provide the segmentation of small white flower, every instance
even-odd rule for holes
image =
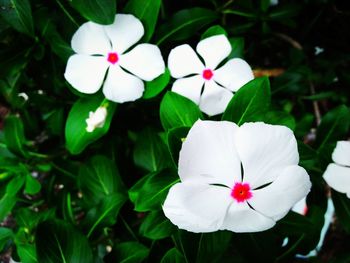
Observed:
[[[88,132],[93,132],[96,128],[100,127],[99,128],[103,127],[104,124],[107,116],[107,111],[106,107],[100,106],[102,107],[97,108],[95,112],[90,111],[89,113],[89,117],[86,120],[87,125],[86,130]]]
[[[253,72],[248,64],[243,60],[239,58],[231,59],[221,67],[217,69],[218,65],[231,53],[232,48],[226,36],[224,35],[216,35],[200,41],[196,47],[196,51],[204,61],[204,65],[193,49],[187,44],[181,45],[171,50],[168,60],[168,66],[172,76],[177,79],[172,86],[172,91],[190,99],[198,105],[203,112],[211,116],[219,114],[223,112],[234,94],[239,88],[254,78]]]
[[[302,167],[298,166],[299,158],[296,140],[291,130],[283,126],[273,125],[262,123],[246,123],[239,127],[231,122],[197,121],[191,129],[181,148],[179,159],[179,174],[181,182],[171,187],[163,206],[163,211],[172,223],[183,229],[193,232],[211,232],[219,230],[228,230],[236,232],[256,232],[265,230],[274,226],[277,220],[285,216],[296,202],[306,196],[310,189],[311,185],[308,174]]]
[[[142,80],[150,81],[162,74],[166,70],[162,56],[158,47],[151,44],[140,44],[129,51],[129,48],[139,41],[144,34],[144,29],[142,24],[134,15],[116,14],[114,23],[106,26],[97,24],[93,22],[88,22],[82,25],[74,35],[71,42],[72,48],[76,53],[69,58],[64,76],[69,83],[76,89],[81,92],[91,94],[97,92],[103,83],[103,92],[106,98],[112,101],[120,103],[128,101],[134,101],[142,96],[144,89],[144,84]]]
[[[329,164],[323,176],[324,179],[330,187],[339,192],[346,194],[349,199],[350,197],[350,141],[338,141],[334,150],[332,154],[332,160],[335,162]]]

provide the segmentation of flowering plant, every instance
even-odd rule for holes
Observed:
[[[227,1],[107,0],[45,1],[41,0],[0,0],[0,215],[0,262],[46,263],[67,262],[82,263],[105,262],[316,262],[349,262],[350,255],[347,249],[350,230],[350,133],[348,50],[347,27],[349,9],[337,0],[292,1],[248,0]]]

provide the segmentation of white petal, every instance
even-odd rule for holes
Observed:
[[[218,66],[220,62],[224,60],[230,53],[232,49],[230,43],[225,35],[217,35],[202,40],[199,42],[196,48],[197,51],[201,56],[204,59],[206,68],[213,70]]]
[[[64,75],[67,81],[76,89],[80,92],[90,94],[94,93],[99,90],[101,86],[108,67],[108,63],[104,57],[93,56],[85,55],[81,55],[75,54],[70,57],[67,63],[66,69]]]
[[[296,140],[292,131],[288,127],[277,125],[271,125],[260,122],[255,123],[246,123],[241,126],[235,136],[235,143],[238,154],[243,165],[244,172],[243,181],[249,183],[252,188],[253,189],[271,182],[277,178],[285,167],[291,165],[297,165],[299,161],[299,157]]]
[[[227,230],[239,233],[252,232],[258,232],[266,230],[271,228],[275,225],[275,221],[267,217],[252,209],[248,206],[246,202],[242,203],[232,202],[228,210],[223,224],[220,229],[223,230]]]
[[[241,167],[234,145],[234,134],[238,127],[234,123],[223,121],[219,122],[211,121],[202,121],[198,120],[193,126],[189,132],[182,146],[179,156],[179,164],[178,168],[180,177],[183,183],[189,181],[206,184],[223,184],[232,189],[234,182],[241,182]]]
[[[107,76],[106,80],[103,87],[103,92],[106,98],[112,101],[119,103],[130,101],[134,101],[142,96],[144,90],[144,86],[143,81],[136,77],[126,72],[116,65],[110,67]]]
[[[189,45],[185,44],[172,49],[169,55],[168,60],[168,67],[170,71],[172,77],[177,78],[181,78],[188,75],[193,74],[201,74],[204,69],[204,66],[193,49]]]
[[[90,55],[95,54],[106,55],[111,49],[110,41],[104,30],[104,26],[97,24],[93,22],[86,22],[79,28],[73,36],[71,42],[72,49],[77,53],[82,54]]]
[[[121,54],[133,45],[139,41],[144,34],[144,29],[142,24],[139,19],[134,16],[130,14],[118,14],[115,16],[115,20],[113,24],[105,26],[105,30],[108,36],[112,43],[113,49],[114,50]]]
[[[165,72],[165,65],[160,51],[158,47],[154,45],[150,44],[139,44],[129,52],[121,56],[119,64],[124,68],[133,74],[144,80],[149,81],[153,80],[160,75]]]
[[[194,76],[178,79],[174,82],[172,87],[172,91],[177,93],[191,100],[198,105],[199,104],[201,91],[204,84],[204,81],[201,75],[196,75]]]
[[[230,189],[218,186],[202,185],[187,183],[178,183],[171,187],[164,203],[163,208],[164,214],[170,221],[181,229],[193,232],[213,232],[218,230],[221,225],[230,202],[232,202],[230,195]]]
[[[201,110],[202,111],[208,115],[211,116],[223,113],[225,110],[228,104],[233,96],[232,92],[222,87],[221,87],[213,81],[206,81],[205,84],[204,90],[202,94],[199,106]]]
[[[331,163],[332,164],[329,164],[323,176],[324,179],[330,187],[337,191],[341,193],[347,193],[348,197],[350,194],[350,168]]]
[[[284,216],[295,204],[309,193],[311,187],[311,183],[308,175],[304,168],[296,165],[286,167],[273,183],[261,189],[252,191],[253,197],[248,202],[254,209],[266,216],[273,218],[274,220],[278,220]]]
[[[213,78],[217,82],[230,90],[235,92],[244,85],[254,78],[252,70],[248,63],[243,60],[239,58],[235,58],[230,60],[224,65],[219,69],[215,70]]]
[[[350,166],[350,141],[338,141],[336,146],[332,154],[332,158],[335,163],[346,166]]]

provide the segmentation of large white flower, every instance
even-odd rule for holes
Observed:
[[[349,199],[350,197],[350,141],[338,141],[334,150],[332,154],[332,158],[334,162],[329,164],[323,176],[324,179],[330,187],[341,193],[345,193]]]
[[[181,45],[171,50],[168,60],[168,66],[172,76],[177,79],[172,86],[172,91],[177,93],[190,99],[198,105],[202,111],[210,116],[223,113],[233,95],[239,88],[254,78],[253,73],[249,65],[243,60],[238,58],[231,59],[221,67],[217,69],[218,65],[231,53],[232,48],[229,41],[225,35],[216,35],[200,41],[196,47],[196,51],[204,61],[204,65],[192,48],[187,44]]]
[[[158,47],[151,44],[140,44],[129,51],[127,50],[142,38],[144,34],[144,29],[142,24],[137,18],[132,15],[122,14],[116,14],[114,23],[110,25],[100,25],[93,22],[88,22],[82,25],[73,36],[71,43],[73,49],[76,53],[69,58],[64,76],[69,83],[76,89],[81,92],[91,94],[97,92],[103,83],[103,92],[106,98],[112,101],[120,103],[128,101],[134,101],[142,96],[144,89],[144,84],[142,80],[150,81],[162,74],[166,70],[162,56]]]
[[[308,174],[302,167],[298,166],[299,157],[296,140],[291,130],[283,126],[265,124],[260,122],[256,123],[246,123],[239,127],[231,122],[197,121],[191,129],[181,148],[179,159],[179,174],[181,182],[171,187],[163,206],[163,211],[172,223],[183,229],[193,232],[211,232],[219,230],[228,230],[236,232],[254,232],[266,230],[274,226],[277,220],[285,216],[295,203],[307,195],[311,186]]]

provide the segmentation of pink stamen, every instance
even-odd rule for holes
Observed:
[[[118,62],[119,58],[118,54],[114,52],[110,52],[109,54],[108,52],[108,56],[107,61],[114,65],[115,64]]]
[[[231,197],[233,197],[238,203],[243,202],[249,199],[253,196],[251,190],[250,185],[247,183],[235,183],[235,184],[231,192]]]
[[[214,74],[212,70],[210,69],[205,69],[204,71],[203,69],[202,76],[205,80],[210,80],[213,76]]]

